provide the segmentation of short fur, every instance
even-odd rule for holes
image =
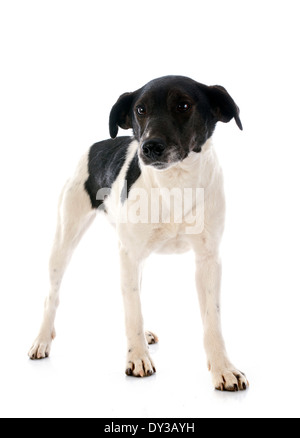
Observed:
[[[50,291],[45,303],[44,318],[39,334],[29,353],[30,359],[42,359],[49,355],[52,341],[55,336],[54,321],[59,299],[59,289],[66,268],[78,242],[95,217],[98,209],[105,211],[109,218],[115,225],[119,241],[121,273],[121,287],[123,295],[128,346],[127,350],[126,371],[127,375],[142,377],[151,375],[156,371],[147,345],[158,341],[157,336],[144,330],[140,298],[140,288],[143,262],[153,252],[166,253],[194,250],[196,263],[196,281],[204,329],[204,343],[215,389],[231,391],[244,390],[248,385],[246,377],[228,359],[221,331],[220,308],[221,262],[219,256],[219,246],[224,227],[225,207],[222,172],[210,139],[218,121],[227,122],[234,118],[239,128],[242,129],[238,107],[224,88],[220,86],[209,87],[183,76],[167,76],[150,82],[135,92],[122,94],[112,109],[110,115],[109,126],[112,139],[95,144],[81,160],[73,178],[69,180],[63,190],[59,206],[58,224],[50,261]],[[201,231],[188,234],[187,227],[193,226],[185,211],[181,222],[177,222],[175,209],[162,196],[162,205],[168,210],[170,221],[164,221],[160,211],[152,211],[155,207],[149,202],[150,212],[158,217],[157,221],[123,222],[123,213],[135,205],[135,189],[150,195],[152,189],[183,190],[204,188],[204,212]],[[133,130],[133,137],[116,137],[119,127]],[[191,209],[195,219],[198,210],[195,200]]]

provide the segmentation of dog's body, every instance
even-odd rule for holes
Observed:
[[[204,327],[204,342],[215,388],[225,390],[246,389],[248,384],[246,377],[232,365],[227,356],[220,326],[220,295],[221,265],[218,252],[224,226],[225,207],[222,172],[210,140],[217,121],[228,122],[234,117],[238,126],[242,129],[237,106],[222,86],[208,87],[185,77],[169,76],[153,81],[135,92],[122,95],[112,109],[110,116],[110,132],[112,139],[95,144],[82,159],[73,178],[67,182],[60,201],[58,226],[50,263],[50,293],[45,304],[44,320],[40,332],[29,353],[31,359],[40,359],[49,356],[51,343],[55,336],[54,323],[61,280],[74,249],[85,231],[95,218],[97,210],[103,210],[115,225],[119,240],[122,290],[124,302],[128,348],[126,374],[136,376],[146,376],[155,373],[155,367],[150,357],[147,344],[157,342],[157,338],[153,333],[144,331],[140,299],[140,287],[143,262],[152,252],[169,253],[193,250],[196,258],[196,281]],[[126,129],[132,128],[135,136],[115,138],[119,127]],[[194,195],[185,204],[186,193]],[[160,202],[153,202],[154,193],[157,197]],[[170,202],[170,194],[177,202]]]

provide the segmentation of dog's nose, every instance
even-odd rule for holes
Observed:
[[[153,139],[147,141],[143,143],[142,147],[142,151],[145,156],[149,158],[155,159],[161,157],[164,151],[166,146],[163,140],[161,139]]]

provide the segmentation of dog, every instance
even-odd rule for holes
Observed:
[[[140,296],[141,280],[143,263],[151,253],[181,253],[191,250],[195,252],[196,268],[196,283],[204,329],[204,344],[214,387],[222,391],[233,391],[246,390],[249,384],[245,375],[231,364],[227,354],[221,330],[220,313],[221,262],[219,256],[219,246],[224,227],[225,203],[222,172],[211,141],[217,122],[228,122],[234,119],[239,129],[243,129],[239,114],[239,108],[223,86],[207,86],[184,76],[167,76],[151,81],[136,91],[122,94],[111,109],[109,120],[110,139],[94,144],[82,158],[73,177],[67,181],[60,197],[58,223],[50,261],[50,292],[45,302],[43,322],[38,336],[29,352],[30,359],[42,359],[49,356],[52,341],[55,337],[54,321],[59,300],[59,292],[62,279],[75,247],[100,210],[105,214],[114,225],[118,234],[120,259],[122,296],[124,301],[126,334],[128,343],[126,369],[127,376],[148,377],[157,371],[150,356],[148,345],[159,341],[155,334],[144,330]],[[117,137],[119,127],[126,130],[132,128],[133,136]],[[185,204],[185,194],[191,194]]]

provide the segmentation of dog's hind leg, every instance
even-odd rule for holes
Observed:
[[[91,224],[96,215],[96,211],[92,209],[91,202],[89,197],[85,190],[84,185],[87,178],[87,157],[85,156],[81,161],[73,178],[67,182],[62,192],[59,204],[58,219],[57,228],[49,264],[50,287],[50,291],[45,303],[43,320],[38,337],[33,344],[29,352],[30,359],[42,359],[49,356],[52,341],[55,336],[54,322],[59,301],[59,292],[62,279],[71,257],[74,250],[84,233]]]
[[[155,333],[148,331],[146,331],[145,334],[147,342],[150,346],[150,344],[154,344],[158,343],[159,340],[157,335]]]

